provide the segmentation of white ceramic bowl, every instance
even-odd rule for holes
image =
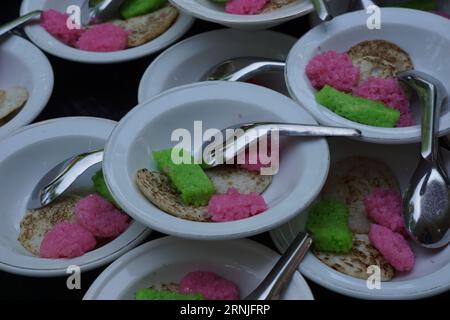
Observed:
[[[33,121],[45,107],[51,95],[53,88],[54,78],[52,68],[49,62],[43,53],[31,43],[18,36],[10,35],[0,39],[0,77],[0,89],[6,89],[11,87],[18,86],[25,88],[29,94],[29,98],[20,111],[8,122],[0,126],[0,139],[17,129]]]
[[[74,155],[103,147],[106,140],[116,123],[105,119],[81,117],[70,117],[42,122],[25,127],[0,142],[0,174],[2,178],[0,182],[0,205],[2,209],[0,214],[2,223],[0,225],[0,270],[28,276],[61,276],[66,274],[66,268],[71,265],[78,265],[83,272],[108,263],[137,245],[148,235],[149,231],[146,227],[134,221],[125,232],[109,243],[80,257],[69,259],[45,259],[34,256],[25,249],[17,240],[20,232],[20,222],[26,211],[26,205],[33,189],[43,174],[63,160]],[[76,188],[92,186],[91,177],[99,167],[94,166],[79,178],[72,187]]]
[[[281,8],[268,13],[253,15],[244,15],[230,14],[225,12],[224,5],[216,3],[210,0],[170,0],[173,4],[185,12],[200,19],[220,24],[232,28],[247,30],[252,30],[267,29],[285,22],[307,14],[313,11],[313,7],[309,0],[298,0]]]
[[[160,210],[142,195],[135,183],[136,172],[141,168],[156,169],[151,157],[151,151],[168,148],[176,144],[170,140],[173,130],[183,128],[193,132],[193,121],[202,120],[203,131],[209,128],[221,129],[236,124],[257,121],[270,121],[293,122],[315,124],[314,119],[294,102],[290,99],[272,90],[249,84],[214,81],[187,85],[169,90],[137,106],[124,117],[113,132],[106,146],[103,167],[107,184],[114,197],[125,211],[137,220],[161,232],[185,238],[208,239],[221,239],[240,238],[263,232],[275,227],[290,219],[307,206],[320,190],[328,173],[329,157],[327,144],[325,138],[303,139],[288,139],[281,147],[279,172],[273,178],[272,183],[263,195],[269,209],[263,213],[243,220],[219,223],[194,222],[177,218]]]
[[[146,288],[152,285],[164,283],[178,283],[189,272],[202,270],[214,272],[238,285],[242,298],[249,294],[263,279],[278,259],[279,255],[265,246],[246,239],[222,242],[189,241],[172,237],[164,237],[141,245],[118,259],[106,269],[102,273],[91,286],[84,297],[84,300],[133,300],[135,292],[139,289]],[[282,295],[282,300],[313,300],[313,296],[307,284],[297,271]]]
[[[370,30],[365,26],[368,15],[361,11],[345,14],[337,17],[329,22],[318,25],[302,37],[295,45],[289,54],[287,61],[286,76],[289,90],[292,96],[315,117],[318,122],[324,124],[359,128],[362,132],[364,140],[377,143],[408,143],[420,141],[420,121],[414,126],[403,128],[381,128],[360,124],[346,119],[332,112],[326,108],[316,103],[314,95],[316,91],[311,85],[305,73],[305,67],[312,57],[320,51],[335,50],[339,52],[345,52],[353,45],[365,40],[382,39],[396,43],[410,54],[416,69],[426,72],[436,77],[446,86],[448,93],[450,93],[450,65],[448,61],[448,52],[450,52],[450,21],[437,15],[421,11],[395,8],[383,8],[381,16],[381,30]],[[448,101],[440,118],[440,136],[450,132],[450,109]],[[412,111],[418,116],[420,112],[419,108]]]
[[[288,53],[297,39],[284,34],[271,31],[257,31],[247,32],[230,29],[223,29],[203,33],[184,40],[174,45],[159,55],[150,65],[145,72],[139,85],[138,100],[140,104],[149,98],[166,90],[182,85],[200,81],[211,68],[226,60],[241,57],[259,57],[265,59],[285,61]],[[258,77],[269,87],[284,94],[288,94],[285,84],[283,73],[277,72]]]
[[[300,265],[299,270],[306,277],[320,285],[341,294],[364,299],[417,299],[439,294],[450,289],[450,246],[437,250],[424,249],[412,243],[412,248],[416,257],[416,263],[413,270],[408,273],[400,273],[388,282],[381,282],[381,289],[368,289],[366,281],[343,274],[329,267],[316,258],[312,253],[308,253]],[[398,145],[380,145],[341,139],[330,139],[329,144],[333,162],[352,156],[365,156],[383,161],[389,166],[396,176],[400,184],[401,190],[405,191],[410,178],[418,163],[420,151],[420,146],[416,144]],[[271,231],[271,235],[277,247],[281,251],[285,250],[299,230],[304,230],[308,213],[304,212],[288,223],[277,229]],[[450,152],[443,151],[447,170],[450,170]]]
[[[114,52],[90,52],[73,48],[61,42],[48,33],[45,29],[40,26],[38,22],[28,25],[24,28],[27,35],[35,44],[45,51],[51,54],[64,59],[78,62],[99,64],[106,63],[114,63],[132,60],[149,55],[163,49],[173,43],[183,35],[190,27],[194,20],[191,16],[180,13],[179,17],[173,25],[161,35],[153,40],[147,43],[137,47]],[[83,0],[23,0],[20,11],[21,15],[25,14],[34,10],[43,10],[52,8],[64,13],[69,5],[80,5]]]

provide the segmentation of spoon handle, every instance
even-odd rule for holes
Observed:
[[[289,283],[294,272],[296,271],[299,264],[307,252],[312,243],[312,238],[306,233],[301,232],[296,237],[286,251],[281,257],[260,285],[251,293],[244,300],[278,300],[285,286]]]
[[[29,13],[19,17],[7,23],[0,26],[0,36],[1,36],[15,28],[22,25],[23,24],[30,20],[35,18],[39,18],[42,12],[43,11],[37,10],[36,10]]]
[[[282,135],[293,136],[311,136],[328,137],[332,136],[349,137],[357,137],[361,136],[361,131],[357,129],[352,128],[338,127],[324,126],[318,125],[309,125],[290,123],[260,123],[258,126],[258,130],[277,131]]]
[[[231,81],[244,81],[249,79],[258,74],[263,72],[276,71],[284,71],[285,66],[285,62],[271,61],[262,61],[260,62],[256,62],[249,65],[225,77],[220,80]]]

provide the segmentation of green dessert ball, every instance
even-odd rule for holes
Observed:
[[[182,149],[174,149],[174,152],[188,160],[189,163],[175,163],[172,159],[172,149],[164,149],[166,150],[155,151],[152,153],[153,159],[156,163],[159,170],[167,175],[175,189],[179,192],[184,203],[188,205],[200,206],[207,205],[211,197],[214,193],[215,189],[211,181],[199,164],[195,164],[191,155],[186,151]]]
[[[313,205],[310,210],[307,223],[307,229],[312,233],[314,248],[319,251],[341,253],[346,253],[351,250],[353,243],[353,235],[348,226],[348,209],[345,204],[334,200],[322,200]]]
[[[96,173],[92,178],[92,179],[94,186],[95,191],[101,195],[104,198],[116,206],[118,206],[117,205],[108,188],[104,179],[103,171],[99,169]]]
[[[184,294],[176,292],[168,291],[161,291],[150,288],[145,288],[147,289],[142,289],[138,290],[135,294],[135,299],[138,300],[206,300],[201,294]]]
[[[397,3],[391,6],[397,7],[399,7],[428,11],[437,10],[437,4],[435,0],[414,0],[410,1],[401,3]]]
[[[398,110],[392,109],[383,104],[382,102],[374,101],[360,97],[353,96],[339,91],[330,86],[326,85],[320,91],[316,93],[316,101],[337,114],[343,117],[356,122],[372,126],[391,128],[395,127],[400,117],[400,113]]]
[[[120,14],[125,20],[130,18],[147,14],[159,9],[164,6],[167,2],[167,0],[125,0],[121,6],[119,10]]]

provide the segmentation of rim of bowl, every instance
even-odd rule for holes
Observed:
[[[357,128],[363,132],[363,137],[358,139],[369,142],[391,144],[412,143],[421,141],[420,125],[400,128],[380,128],[366,125],[351,121],[340,116],[320,105],[313,99],[311,99],[304,94],[305,91],[313,90],[307,82],[307,88],[302,89],[297,85],[304,84],[301,79],[302,73],[292,69],[295,64],[296,58],[300,53],[304,54],[303,48],[307,48],[308,53],[315,51],[318,46],[322,43],[337,33],[342,32],[356,26],[360,26],[366,23],[367,16],[364,11],[357,11],[340,15],[327,23],[327,32],[327,37],[316,40],[318,34],[321,33],[322,24],[313,28],[297,41],[291,50],[286,61],[285,75],[287,87],[291,96],[303,107],[307,110],[321,123],[327,125],[336,125]],[[392,23],[415,27],[419,27],[434,33],[445,30],[444,26],[449,20],[432,13],[425,12],[417,10],[401,8],[382,8],[382,18],[385,23]],[[450,133],[450,124],[446,126],[441,118],[441,128],[438,135],[444,135]],[[440,33],[441,36],[445,38],[450,42],[450,34]],[[419,26],[414,22],[425,19],[426,23],[421,23]],[[312,43],[317,43],[317,45],[311,46]],[[307,46],[303,45],[308,42]]]
[[[0,127],[0,140],[4,138],[13,132],[33,121],[42,111],[46,106],[52,94],[54,85],[54,75],[52,67],[49,61],[42,51],[29,41],[14,35],[10,35],[4,38],[0,44],[3,46],[23,47],[23,50],[15,50],[15,56],[21,60],[26,65],[31,67],[33,75],[31,79],[33,82],[33,88],[34,94],[28,89],[29,95],[28,99],[20,111],[10,120]]]
[[[288,221],[307,207],[318,195],[326,180],[330,163],[330,156],[328,144],[325,138],[318,138],[316,142],[321,144],[316,147],[321,147],[322,159],[326,162],[322,164],[322,176],[316,177],[315,184],[309,190],[309,198],[302,206],[294,205],[295,196],[293,192],[281,202],[281,208],[276,209],[286,212],[281,219],[268,215],[259,215],[241,220],[210,224],[203,222],[196,222],[174,217],[158,208],[152,208],[160,213],[166,214],[169,221],[162,222],[158,217],[153,217],[136,206],[131,200],[126,197],[117,180],[123,177],[128,177],[128,173],[123,172],[125,165],[114,165],[119,157],[115,150],[115,145],[122,132],[122,128],[135,119],[143,119],[136,116],[148,105],[161,99],[166,99],[174,93],[196,91],[195,98],[209,91],[204,87],[221,86],[221,98],[227,98],[234,95],[230,93],[239,87],[245,89],[250,97],[257,96],[261,99],[269,99],[284,100],[283,104],[278,102],[278,106],[284,105],[287,110],[291,109],[290,113],[302,117],[311,124],[318,124],[312,116],[287,97],[270,89],[251,84],[240,82],[214,81],[205,81],[177,87],[168,90],[151,98],[134,108],[126,115],[121,120],[111,134],[105,148],[103,167],[106,183],[113,196],[122,208],[135,219],[157,231],[182,238],[210,240],[221,240],[241,238],[267,231]],[[160,114],[154,108],[148,108],[154,117]],[[123,154],[120,161],[126,161],[128,155]],[[147,113],[145,119],[150,120]],[[246,223],[251,226],[243,227]],[[297,184],[295,188],[299,188],[300,184]],[[209,92],[208,99],[212,97]],[[133,130],[137,130],[136,125]],[[270,209],[265,213],[269,213]]]
[[[92,52],[73,48],[61,42],[48,33],[37,23],[25,26],[24,29],[26,34],[33,43],[43,50],[57,57],[71,61],[84,63],[97,64],[118,63],[132,60],[144,57],[150,55],[163,49],[175,42],[187,32],[194,22],[195,18],[180,12],[174,24],[162,34],[154,39],[137,47],[127,49],[113,52]],[[46,0],[23,0],[20,9],[20,14],[23,15],[34,10],[42,10]]]
[[[23,145],[19,145],[15,140],[21,140],[21,136],[28,133],[39,127],[56,127],[60,133],[66,131],[68,135],[72,135],[68,132],[72,130],[74,135],[80,135],[79,128],[87,125],[99,130],[99,134],[104,136],[105,142],[108,136],[103,129],[112,130],[117,122],[110,120],[101,118],[89,117],[63,117],[44,121],[29,125],[19,129],[12,135],[0,141],[3,151],[6,143],[11,146],[11,150],[7,155],[3,152],[0,156],[0,162],[16,152],[22,149]],[[138,231],[135,236],[128,236],[126,242],[118,247],[113,249],[109,245],[115,242],[118,238],[99,248],[89,252],[84,255],[85,256],[96,251],[103,251],[108,250],[108,245],[110,249],[101,256],[96,258],[92,257],[91,260],[76,264],[84,271],[88,271],[110,262],[136,246],[147,237],[151,230],[135,221],[131,227],[134,226]],[[68,261],[60,267],[48,268],[40,269],[8,263],[0,258],[0,270],[11,273],[26,276],[49,277],[65,275],[68,266],[72,264],[74,259],[83,259],[83,256],[71,259],[50,259],[48,260]],[[34,135],[32,144],[42,139]],[[47,131],[46,136],[53,136]],[[39,258],[30,255],[28,258]],[[126,230],[121,236],[126,234]],[[73,125],[75,121],[76,126]],[[29,143],[24,145],[31,145]]]

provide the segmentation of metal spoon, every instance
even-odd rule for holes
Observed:
[[[399,78],[417,92],[422,104],[422,137],[421,156],[418,166],[411,179],[404,197],[404,219],[406,228],[411,237],[422,246],[429,248],[437,248],[447,245],[450,241],[450,204],[448,178],[443,162],[437,138],[440,110],[447,95],[446,90],[440,81],[422,72],[414,71],[408,71],[399,74]]]
[[[103,156],[103,149],[94,151],[74,156],[63,161],[57,165],[42,177],[32,192],[29,200],[27,206],[28,209],[38,209],[51,203],[66,191],[75,181],[79,177],[89,168],[98,163],[102,162]]]
[[[262,58],[252,57],[237,57],[239,58],[230,59],[220,63],[209,70],[202,78],[202,80],[215,80],[238,81],[244,81],[249,79],[258,74],[265,72],[284,72],[285,63],[280,61],[266,61]]]
[[[331,127],[315,125],[308,125],[292,123],[260,122],[231,126],[221,131],[218,139],[214,138],[212,142],[205,142],[200,149],[195,152],[194,158],[205,167],[214,167],[218,165],[228,163],[249,146],[255,143],[260,139],[277,130],[280,135],[310,137],[328,137],[332,136],[351,137],[357,137],[361,136],[361,132],[357,129],[336,127]]]
[[[97,21],[105,21],[104,19],[111,16],[112,12],[116,12],[120,4],[125,0],[104,0],[96,5],[91,5],[91,1],[85,0],[81,7],[81,21],[82,25],[87,25],[93,18]],[[41,10],[35,10],[17,18],[7,23],[0,26],[0,36],[32,20],[40,18],[43,11]]]
[[[75,181],[80,176],[88,169],[94,165],[101,162],[103,158],[103,150],[97,150],[92,152],[86,153],[72,157],[63,161],[56,166],[43,176],[34,189],[27,205],[27,208],[32,209],[40,208],[49,204],[63,194]],[[263,135],[275,130],[279,131],[280,134],[302,136],[361,136],[361,131],[354,129],[316,126],[312,125],[291,124],[281,123],[254,123],[252,124],[240,125],[227,128],[242,128],[236,132],[246,132],[252,139],[246,141],[244,134],[239,139],[239,147],[233,154],[230,146],[225,152],[227,157],[234,157],[248,145]],[[219,165],[219,160],[217,157],[211,157],[209,163],[206,163],[206,167]],[[203,157],[203,148],[212,144],[209,142],[203,145],[197,157]],[[222,131],[226,132],[226,128]]]
[[[306,233],[301,232],[297,235],[288,248],[258,287],[247,296],[243,300],[278,300],[284,288],[290,281],[294,272],[296,271],[299,264],[304,257],[312,243],[312,238]]]

